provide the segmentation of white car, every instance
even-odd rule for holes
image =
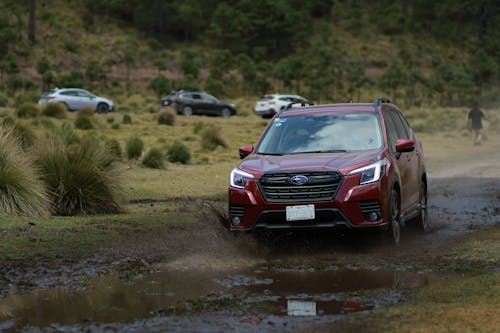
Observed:
[[[106,98],[97,96],[84,89],[72,88],[66,88],[60,89],[56,88],[52,90],[44,92],[38,103],[40,104],[55,103],[60,103],[64,105],[68,111],[74,111],[82,109],[89,106],[97,113],[106,113],[114,110],[115,107],[113,101]]]
[[[298,95],[276,94],[267,94],[262,96],[260,100],[256,103],[254,110],[256,114],[261,116],[264,118],[268,118],[273,116],[278,112],[282,110],[288,106],[292,103],[311,103],[306,99]]]

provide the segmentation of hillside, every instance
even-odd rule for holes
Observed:
[[[0,54],[0,104],[13,106],[24,100],[36,101],[41,89],[57,86],[79,86],[114,97],[135,94],[157,98],[171,89],[186,86],[198,86],[222,97],[256,96],[269,91],[295,92],[319,102],[335,100],[365,100],[377,95],[387,95],[404,105],[462,105],[479,96],[484,104],[495,105],[498,93],[500,38],[495,34],[500,20],[498,4],[486,1],[397,1],[311,1],[304,3],[295,0],[185,1],[69,1],[55,0],[35,1],[35,25],[34,42],[29,41],[29,5],[5,0],[0,3],[0,46],[4,52]]]

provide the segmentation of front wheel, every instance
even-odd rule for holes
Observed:
[[[389,201],[389,234],[393,242],[397,245],[400,243],[401,231],[400,205],[399,194],[396,190],[392,188]]]
[[[231,112],[228,108],[224,108],[221,112],[221,116],[225,118],[229,118],[231,116]]]
[[[103,103],[100,103],[97,105],[96,112],[100,114],[104,114],[108,112],[109,110],[109,106],[107,104]]]
[[[187,116],[191,116],[193,113],[193,111],[191,107],[189,106],[185,106],[183,109],[182,114],[183,112],[183,115]]]

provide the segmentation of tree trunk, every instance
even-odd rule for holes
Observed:
[[[35,21],[36,5],[35,0],[29,0],[29,31],[28,36],[29,40],[33,45],[35,42]]]

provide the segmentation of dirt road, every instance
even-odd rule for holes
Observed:
[[[192,216],[196,224],[139,237],[123,239],[102,249],[96,256],[80,262],[70,262],[63,258],[56,262],[44,262],[2,268],[4,298],[0,304],[0,333],[21,330],[37,332],[82,331],[104,332],[115,331],[142,332],[181,331],[225,332],[229,331],[270,332],[293,331],[320,324],[331,323],[357,312],[383,307],[403,300],[411,289],[439,280],[458,278],[452,274],[440,272],[440,267],[450,264],[442,255],[448,247],[458,242],[465,234],[500,224],[500,167],[500,152],[492,141],[474,150],[470,147],[454,160],[452,149],[441,156],[433,153],[428,164],[430,200],[431,233],[425,234],[410,226],[403,230],[401,244],[396,247],[374,233],[307,232],[274,234],[257,239],[249,235],[235,237],[227,233],[213,209],[213,204],[202,201],[180,203],[179,216]],[[123,278],[123,272],[130,272],[135,269],[132,280]],[[29,278],[30,286],[22,285]],[[18,290],[30,291],[19,295]]]

